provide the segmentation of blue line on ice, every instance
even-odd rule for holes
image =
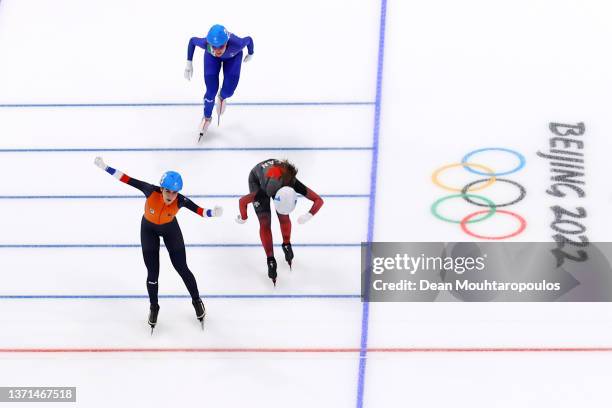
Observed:
[[[14,195],[0,196],[0,199],[142,199],[144,195],[139,195]],[[243,195],[233,194],[184,194],[190,198],[239,198]],[[321,197],[326,198],[369,198],[369,194],[322,194]],[[298,195],[301,199],[303,197]]]
[[[375,213],[378,160],[378,151],[380,135],[380,125],[383,70],[387,5],[387,0],[381,0],[378,56],[377,67],[376,90],[376,100],[374,116],[370,189],[368,220],[368,229],[367,242],[372,242],[374,237]],[[362,304],[362,319],[360,345],[360,353],[357,392],[356,404],[357,408],[363,408],[364,400],[365,379],[367,356],[369,319],[369,304],[367,295]],[[366,255],[366,265],[370,264],[371,260],[371,246],[368,245]],[[369,286],[369,273],[366,273],[366,281],[363,283],[365,288]]]
[[[113,107],[181,107],[202,106],[204,103],[196,102],[152,102],[150,103],[51,103],[43,104],[45,103],[36,104],[32,103],[8,104],[0,104],[0,108],[90,108]],[[268,106],[372,106],[376,103],[372,101],[329,101],[331,102],[317,101],[308,102],[229,102],[228,105],[235,106],[253,106],[257,107]]]
[[[358,294],[270,294],[266,295],[262,294],[201,294],[203,298],[211,299],[215,298],[222,299],[358,299],[362,296]],[[31,299],[148,299],[148,295],[0,295],[0,300]],[[190,298],[190,295],[159,295],[159,298],[176,299]]]
[[[0,249],[41,248],[55,249],[62,248],[135,248],[140,248],[140,244],[0,244]],[[225,248],[248,247],[253,247],[260,248],[262,244],[258,243],[248,244],[250,243],[202,243],[198,244],[187,244],[184,246],[191,248]],[[360,247],[362,243],[297,243],[292,245],[295,247],[342,247]],[[274,247],[280,247],[280,244],[275,244]]]
[[[168,147],[138,148],[8,148],[0,149],[0,153],[70,153],[93,152],[200,152],[239,151],[370,151],[373,147],[367,146],[325,147],[320,147],[182,147],[172,148]]]

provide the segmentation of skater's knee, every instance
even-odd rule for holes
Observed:
[[[207,89],[204,96],[204,102],[207,103],[213,104],[215,100],[215,98],[217,91],[216,89],[214,90]]]
[[[238,76],[229,76],[224,79],[224,81],[220,95],[222,99],[225,99],[230,97],[233,96],[237,86],[239,78]]]
[[[184,249],[179,250],[169,250],[169,254],[171,262],[174,268],[180,273],[185,270],[188,271],[186,259],[186,254]]]
[[[239,75],[227,75],[224,79],[223,86],[228,88],[235,87],[239,81]]]
[[[289,215],[285,215],[283,214],[277,213],[280,225],[281,224],[291,224],[291,221]]]
[[[260,230],[263,229],[269,229],[271,226],[271,219],[270,214],[266,214],[268,213],[264,214],[258,214],[258,218],[260,226]]]
[[[220,93],[221,100],[222,99],[226,99],[232,97],[234,93],[234,90],[230,91],[224,91],[223,89]]]
[[[204,79],[207,88],[211,88],[218,87],[219,85],[219,79],[218,75],[210,74],[212,75],[205,75]]]
[[[144,253],[144,262],[148,272],[150,276],[151,275],[158,273],[159,269],[159,259],[157,258],[158,254],[156,251],[155,253],[149,254]]]
[[[213,103],[218,90],[218,84],[215,86],[211,86],[207,85],[204,98],[205,102]]]

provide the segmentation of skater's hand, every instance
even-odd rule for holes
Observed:
[[[96,157],[94,161],[94,164],[98,167],[103,170],[105,170],[107,169],[107,165],[106,165],[101,157]]]
[[[215,206],[212,210],[212,217],[218,217],[222,216],[223,212],[223,208],[220,206]]]
[[[190,61],[188,60],[185,68],[184,75],[184,76],[186,80],[191,80],[191,78],[193,74],[193,68],[192,61]]]
[[[253,57],[253,54],[248,54],[244,57],[243,62],[245,63],[249,62]]]
[[[239,214],[238,214],[235,220],[238,224],[244,224],[246,221],[246,219],[242,219],[241,215]]]
[[[308,212],[298,217],[298,223],[300,224],[304,224],[310,220],[313,216],[310,212]]]

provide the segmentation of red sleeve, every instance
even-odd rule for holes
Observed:
[[[307,188],[307,191],[306,198],[314,202],[309,212],[313,215],[317,213],[324,203],[323,199],[313,191],[309,188]]]
[[[255,200],[254,199],[256,192],[254,192],[240,198],[239,201],[239,208],[240,214],[242,219],[245,220],[248,218],[247,211],[247,205]]]

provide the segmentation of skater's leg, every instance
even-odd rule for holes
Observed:
[[[205,75],[206,92],[204,98],[204,118],[212,118],[212,112],[214,107],[215,99],[216,94],[219,87],[219,79],[217,75]]]
[[[259,213],[257,214],[260,226],[259,232],[261,241],[266,254],[269,257],[273,256],[273,241],[271,229],[271,218],[270,213]]]
[[[294,255],[292,250],[291,241],[291,221],[289,215],[284,215],[277,212],[278,220],[279,218],[280,227],[283,239],[282,249],[286,260],[291,268]]]
[[[290,243],[291,239],[291,230],[292,226],[291,221],[289,215],[284,215],[277,212],[278,220],[279,218],[280,227],[283,239],[283,244],[287,244]]]
[[[237,87],[240,77],[241,65],[243,52],[242,51],[234,57],[230,59],[223,62],[223,68],[224,78],[220,94],[220,98],[224,100],[225,99],[231,97],[234,93]]]
[[[178,223],[175,218],[173,221],[165,225],[165,229],[163,236],[164,242],[170,255],[170,259],[175,270],[179,273],[193,300],[196,300],[200,298],[196,280],[193,274],[188,268],[186,260],[186,254],[184,240]]]
[[[221,60],[207,53],[206,52],[204,60],[204,79],[206,87],[206,90],[204,98],[204,118],[211,118],[215,97],[219,88],[219,75],[221,68]]]
[[[271,229],[271,211],[256,211],[260,226],[260,238],[267,257],[268,276],[273,282],[276,286],[277,271],[276,273],[277,266],[273,250],[273,241]],[[266,198],[268,202],[269,204],[269,198]]]
[[[250,173],[249,178],[249,190],[252,192],[257,190],[253,203],[254,208],[260,224],[260,238],[267,257],[273,256],[273,242],[271,228],[271,214],[270,197],[267,196],[264,191],[260,189],[254,173]]]
[[[276,286],[277,270],[277,266],[273,251],[273,244],[271,228],[271,215],[270,198],[264,191],[260,189],[258,180],[254,172],[251,172],[249,176],[249,191],[252,193],[256,192],[253,204],[260,226],[260,238],[267,257],[268,276]]]
[[[143,216],[141,223],[141,244],[143,257],[147,270],[147,289],[151,305],[158,305],[158,288],[159,266],[159,247],[160,249],[159,237],[148,221],[146,221]]]
[[[258,212],[256,211],[260,225],[260,238],[267,257],[268,273],[269,278],[271,278],[275,286],[276,284],[277,271],[276,273],[277,266],[273,251],[273,242],[271,230],[271,213],[268,208],[267,212],[262,211]],[[269,206],[269,200],[267,197],[268,204]]]

